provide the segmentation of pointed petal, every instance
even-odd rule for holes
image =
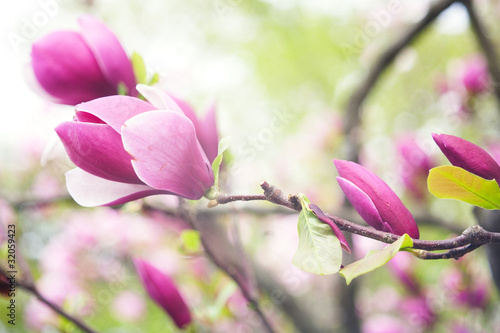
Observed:
[[[79,168],[76,168],[66,173],[66,185],[69,193],[74,200],[80,205],[85,207],[106,206],[118,205],[148,196],[160,194],[170,194],[167,192],[155,189],[146,185],[136,184],[129,184],[110,181],[90,174]]]
[[[116,94],[117,90],[106,81],[93,54],[79,33],[71,31],[56,31],[44,37],[33,44],[32,49],[32,63],[34,74],[39,84],[45,91],[56,99],[59,103],[71,105],[75,105],[82,102],[108,95]]]
[[[96,176],[109,180],[128,183],[139,184],[143,184],[135,173],[131,161],[131,156],[124,150],[120,135],[109,126],[105,124],[86,123],[76,122],[64,122],[56,127],[56,131],[64,145],[67,152],[71,160],[80,168]]]
[[[132,164],[137,174],[141,180],[152,187],[172,192],[189,199],[200,199],[213,184],[214,178],[210,165],[196,137],[194,126],[188,118],[174,111],[157,110],[141,114],[130,119],[122,129],[122,138],[125,149],[133,156]]]
[[[318,206],[314,204],[310,204],[309,207],[316,215],[321,221],[329,225],[332,229],[335,235],[339,240],[343,249],[348,253],[351,253],[351,250],[347,241],[345,237],[339,227],[329,219],[326,215]]]
[[[134,259],[133,261],[134,265],[143,285],[150,296],[158,305],[160,305],[173,320],[178,327],[181,328],[189,324],[192,320],[190,311],[174,282],[171,278],[146,261],[141,259]]]
[[[121,128],[126,121],[136,115],[157,109],[151,104],[138,98],[127,96],[108,96],[77,105],[76,108],[76,116],[78,121],[87,122],[96,122],[89,119],[89,114],[99,118],[102,122],[106,123],[120,134]]]
[[[158,109],[163,110],[171,110],[183,114],[183,112],[179,106],[170,96],[160,89],[148,86],[142,84],[138,84],[137,89],[150,103]]]
[[[198,139],[210,162],[213,162],[218,153],[218,144],[219,140],[217,132],[215,109],[215,105],[212,105],[208,110],[204,118],[200,120],[193,109],[190,104],[183,100],[174,96],[171,96],[176,103],[181,108],[183,112],[192,122],[196,130]]]
[[[500,182],[500,167],[493,157],[480,147],[464,139],[451,135],[432,133],[433,138],[443,153],[445,155],[452,165],[462,168],[476,175],[489,180],[495,179]]]
[[[354,162],[339,160],[333,160],[339,173],[339,176],[352,184],[369,197],[379,214],[383,222],[388,224],[395,234],[402,235],[406,233],[413,238],[418,238],[419,234],[418,227],[413,217],[409,211],[404,205],[399,198],[385,182],[372,172],[360,165]],[[380,230],[388,231],[387,226],[379,225]],[[375,219],[373,223],[377,223]],[[350,199],[350,202],[354,204]]]
[[[198,122],[198,118],[194,110],[191,106],[190,104],[183,100],[174,96],[170,96],[173,101],[179,106],[185,116],[186,116],[190,119],[198,133],[198,126],[199,126]]]
[[[128,95],[133,96],[137,95],[136,87],[136,82],[131,62],[122,46],[112,31],[100,21],[88,15],[80,17],[78,21],[81,28],[81,33],[84,39],[91,50],[103,74],[111,85],[116,89],[120,83],[124,83],[128,90]]]
[[[218,151],[218,146],[219,138],[217,130],[216,117],[216,109],[214,103],[208,110],[204,118],[199,123],[197,130],[197,135],[200,142],[210,162],[211,162],[217,157]]]
[[[339,185],[349,201],[358,213],[367,223],[373,227],[378,230],[384,230],[384,222],[377,209],[370,197],[365,193],[361,189],[351,182],[341,177],[336,177]]]

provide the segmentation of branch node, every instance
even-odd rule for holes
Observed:
[[[470,243],[471,244],[475,244],[482,243],[480,239],[483,229],[480,225],[474,225],[469,227],[462,233],[467,239]]]

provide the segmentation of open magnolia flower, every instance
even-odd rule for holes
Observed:
[[[175,102],[161,90],[139,85],[138,89],[150,102],[127,96],[108,96],[77,105],[74,121],[62,123],[56,127],[56,131],[63,143],[70,158],[78,167],[66,173],[67,189],[76,202],[83,206],[116,205],[151,195],[160,194],[171,194],[194,200],[200,199],[214,183],[214,177],[209,160],[198,139],[195,125]]]
[[[90,16],[83,16],[78,20],[81,30],[80,32],[67,30],[53,32],[45,36],[32,45],[32,68],[36,81],[43,91],[49,95],[55,102],[63,104],[73,105],[101,97],[119,94],[119,85],[126,90],[127,95],[133,96],[137,94],[135,87],[136,83],[132,64],[116,36],[100,21]]]
[[[419,229],[412,215],[399,198],[385,182],[369,170],[358,164],[353,162],[341,160],[334,160],[334,162],[339,174],[337,180],[342,190],[355,209],[364,220],[370,225],[378,230],[389,232],[399,235],[407,234],[413,238],[419,238]]]

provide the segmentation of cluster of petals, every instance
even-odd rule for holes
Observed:
[[[90,16],[83,16],[78,19],[80,31],[63,30],[53,32],[43,37],[32,45],[31,66],[34,76],[36,85],[56,103],[73,105],[101,97],[119,94],[120,88],[126,90],[127,95],[136,96],[137,92],[135,88],[136,82],[132,64],[121,44],[111,30],[98,20]]]
[[[192,320],[191,314],[189,309],[173,280],[154,266],[145,260],[137,258],[133,260],[136,271],[144,287],[149,295],[158,305],[162,307],[175,323],[178,328],[183,328],[190,324]]]
[[[56,130],[70,158],[77,168],[66,173],[67,190],[77,203],[83,206],[116,205],[151,195],[160,194],[171,194],[194,200],[200,199],[214,183],[214,177],[211,167],[211,162],[206,152],[213,158],[213,153],[217,148],[217,137],[213,107],[203,121],[198,120],[192,110],[184,110],[171,98],[161,90],[138,84],[137,88],[148,101],[128,96],[108,96],[77,105],[74,120],[57,125]]]
[[[399,235],[407,234],[413,238],[419,238],[419,229],[412,215],[400,199],[386,183],[373,173],[364,167],[354,162],[339,160],[334,160],[334,162],[339,174],[337,180],[342,190],[354,208],[367,223],[378,230],[393,233]]]

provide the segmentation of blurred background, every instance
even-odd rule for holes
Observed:
[[[175,326],[145,295],[130,265],[130,256],[143,256],[154,262],[177,281],[199,323],[193,330],[200,332],[259,332],[263,330],[232,281],[204,258],[202,253],[188,253],[178,236],[187,226],[179,219],[141,210],[141,203],[130,203],[119,209],[78,207],[67,195],[63,173],[73,168],[53,130],[58,123],[73,119],[73,107],[48,103],[31,88],[29,70],[31,43],[55,30],[78,30],[77,17],[88,13],[100,19],[117,35],[128,54],[138,52],[144,59],[149,74],[159,73],[159,86],[191,103],[200,114],[215,102],[220,137],[230,137],[230,149],[224,171],[225,193],[258,194],[263,179],[289,193],[302,192],[326,211],[362,223],[359,217],[343,205],[343,196],[335,181],[336,173],[331,159],[352,158],[347,142],[354,137],[359,146],[354,155],[359,161],[386,181],[400,195],[420,224],[422,239],[446,239],[476,223],[471,206],[450,200],[438,200],[425,191],[425,177],[416,170],[424,159],[432,166],[446,163],[431,138],[433,132],[458,135],[487,149],[495,157],[500,156],[499,105],[487,72],[487,65],[463,4],[453,4],[398,53],[371,88],[361,108],[360,122],[345,136],[349,102],[381,55],[426,16],[434,1],[226,0],[201,1],[131,0],[27,0],[9,3],[9,9],[0,12],[2,93],[4,100],[0,125],[0,221],[18,223],[18,246],[41,292],[101,332],[176,332]],[[266,203],[236,203],[207,214],[224,226],[232,243],[244,249],[242,260],[261,269],[272,281],[257,277],[258,285],[266,285],[261,304],[279,333],[302,330],[292,317],[310,318],[309,332],[399,332],[500,332],[498,297],[483,248],[457,261],[424,262],[400,255],[394,263],[365,276],[348,289],[340,276],[314,276],[294,268],[291,261],[298,244],[296,215],[276,210]],[[0,332],[72,332],[76,329],[21,291],[19,295],[18,324],[13,327],[0,320]],[[500,44],[498,22],[500,7],[498,1],[473,1],[478,16],[496,48]],[[382,244],[353,237],[354,257],[359,258]],[[273,290],[298,303],[301,316],[285,307],[271,295]],[[170,205],[172,197],[146,198],[146,203]],[[1,298],[1,309],[9,300]],[[205,200],[198,205],[204,213]]]

